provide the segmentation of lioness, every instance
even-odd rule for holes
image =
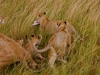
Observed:
[[[0,33],[0,72],[2,72],[2,69],[6,66],[18,61],[20,61],[26,68],[30,69],[27,65],[27,61],[29,64],[29,66],[33,68],[37,65],[33,60],[29,52],[27,51],[20,45],[15,41],[12,39]]]
[[[65,22],[63,21],[61,21],[58,27],[56,32],[55,33],[50,39],[47,46],[41,50],[36,50],[38,49],[34,47],[34,49],[38,52],[44,52],[48,50],[49,50],[49,61],[50,67],[53,67],[53,65],[56,59],[59,61],[64,62],[66,61],[63,59],[63,58],[65,54],[65,50],[68,43],[69,43],[68,40],[70,38],[70,35],[67,29],[67,25],[65,24],[67,24],[65,20]],[[70,42],[71,40],[72,39],[69,40]]]

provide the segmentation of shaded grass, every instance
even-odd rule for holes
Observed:
[[[5,72],[5,75],[34,75],[32,74],[37,75],[99,75],[100,73],[100,66],[99,68],[100,62],[100,44],[97,44],[97,41],[99,41],[100,35],[100,1],[98,0],[58,0],[57,1],[51,0],[0,0],[0,14],[2,14],[5,18],[5,24],[3,25],[0,24],[0,32],[3,33],[8,36],[15,40],[20,39],[24,39],[25,41],[25,35],[29,35],[28,37],[29,39],[31,34],[39,35],[39,27],[31,27],[31,25],[36,18],[36,14],[39,12],[43,12],[46,11],[47,13],[47,17],[50,19],[55,20],[57,19],[62,20],[66,20],[73,25],[74,25],[77,31],[84,40],[83,42],[77,40],[77,42],[74,42],[73,45],[71,54],[69,58],[69,61],[65,64],[59,64],[57,61],[53,70],[50,70],[48,66],[47,68],[47,63],[48,59],[46,62],[46,67],[44,67],[44,70],[39,73],[32,71],[34,72],[30,72],[26,70],[24,72],[22,67],[18,68],[17,70],[15,66],[12,71],[11,69],[9,74],[9,72]],[[50,37],[49,35],[45,34],[44,35],[42,41],[42,42],[39,47],[39,48],[43,48],[47,43]],[[42,54],[45,56],[48,54],[46,53]],[[43,63],[44,62],[40,63],[43,64]]]

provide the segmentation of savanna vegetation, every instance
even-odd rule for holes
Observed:
[[[3,70],[4,75],[100,75],[100,0],[0,0],[0,15],[3,15],[5,19],[5,23],[4,24],[0,24],[0,33],[2,33],[6,35],[15,40],[24,39],[24,45],[26,42],[25,35],[29,35],[28,37],[29,39],[31,34],[39,35],[39,26],[31,27],[32,24],[36,18],[37,13],[46,11],[47,13],[47,18],[49,18],[51,20],[65,20],[72,24],[74,26],[78,33],[83,39],[83,41],[78,40],[72,43],[72,50],[68,60],[66,64],[62,64],[58,62],[54,65],[54,68],[50,70],[47,63],[48,62],[48,58],[44,63],[44,61],[40,61],[38,62],[40,66],[39,69],[33,70],[33,72],[31,72],[23,68],[20,64],[16,65],[9,69],[7,68]],[[44,35],[41,43],[39,47],[39,48],[43,48],[47,43],[49,38],[49,36]],[[47,57],[47,53],[43,53],[44,56]]]

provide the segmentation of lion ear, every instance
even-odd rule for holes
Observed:
[[[25,42],[24,41],[22,38],[20,41],[21,45]]]
[[[46,15],[46,12],[42,13],[45,15]]]
[[[31,37],[34,37],[34,34],[32,34]]]
[[[57,28],[58,27],[62,24],[61,23],[60,21],[56,21]]]
[[[64,21],[65,24],[68,22]]]
[[[38,39],[42,39],[42,36],[40,35],[39,34]]]
[[[21,39],[19,40],[22,42],[25,40]]]

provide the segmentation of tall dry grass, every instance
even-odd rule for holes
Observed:
[[[15,67],[11,70],[7,71],[4,71],[4,74],[7,75],[47,75],[100,75],[100,44],[97,43],[97,41],[100,41],[100,4],[100,0],[0,0],[0,14],[4,16],[5,18],[5,23],[4,25],[0,24],[0,32],[10,37],[15,40],[20,39],[25,39],[25,35],[27,35],[34,34],[39,35],[39,27],[31,27],[31,25],[36,18],[36,14],[39,12],[43,12],[46,11],[47,13],[47,17],[52,20],[56,20],[57,19],[62,20],[66,20],[70,23],[73,24],[76,29],[78,33],[84,40],[85,41],[81,42],[78,39],[77,41],[73,43],[73,45],[70,57],[69,56],[69,61],[65,64],[61,64],[57,63],[55,64],[55,68],[51,70],[47,67],[44,67],[43,71],[42,71],[39,73],[32,71],[34,72],[30,72],[26,70],[24,72],[22,67]],[[48,39],[47,36],[44,36],[42,41],[41,46],[42,47],[44,46]],[[46,66],[48,66],[47,64],[47,60],[46,62]]]

